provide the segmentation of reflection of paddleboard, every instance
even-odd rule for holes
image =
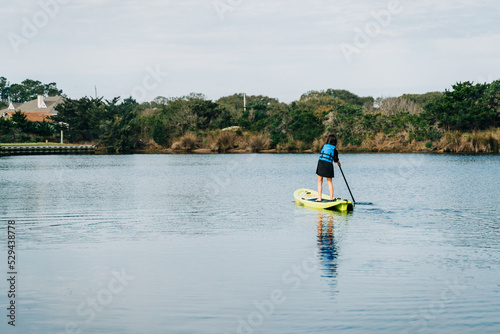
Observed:
[[[318,198],[317,191],[306,189],[299,189],[294,192],[295,203],[301,206],[312,208],[343,211],[352,211],[354,207],[352,202],[344,199],[336,198],[333,201],[328,198],[330,197],[324,194],[323,193],[321,202],[317,202],[316,199]]]

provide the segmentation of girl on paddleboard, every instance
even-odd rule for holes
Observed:
[[[316,173],[318,178],[318,199],[315,201],[321,202],[322,196],[322,192],[323,178],[324,176],[327,180],[330,196],[330,200],[334,199],[333,195],[334,191],[333,187],[332,178],[334,177],[333,162],[337,163],[340,168],[341,164],[338,158],[338,152],[336,148],[337,142],[336,136],[332,134],[333,135],[329,135],[326,141],[321,150],[320,156],[318,161]]]

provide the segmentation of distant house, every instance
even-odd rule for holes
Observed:
[[[48,97],[44,97],[40,94],[37,99],[24,103],[10,103],[7,109],[0,110],[0,117],[10,118],[17,111],[21,111],[27,116],[27,120],[34,122],[40,122],[44,121],[52,122],[48,117],[58,114],[55,108],[58,104],[64,102],[64,98],[62,96]]]

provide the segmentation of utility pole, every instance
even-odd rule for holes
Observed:
[[[97,89],[96,85],[94,86],[95,90],[95,97],[97,100]]]
[[[59,122],[60,127],[61,131],[61,144],[64,144],[64,139],[63,128],[69,129],[69,124],[64,122]]]
[[[244,111],[246,111],[246,93],[243,94],[244,102]]]

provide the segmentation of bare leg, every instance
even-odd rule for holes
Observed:
[[[330,196],[330,200],[333,200],[334,198],[333,196],[334,192],[332,178],[327,178],[327,180]]]
[[[320,202],[322,198],[322,189],[323,177],[322,177],[318,175],[318,197],[316,201]]]

